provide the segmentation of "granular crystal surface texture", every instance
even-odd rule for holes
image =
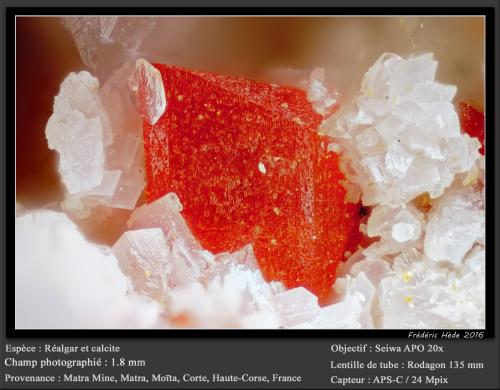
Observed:
[[[484,113],[477,110],[472,106],[464,102],[459,102],[459,109],[461,125],[463,130],[472,137],[476,137],[480,141],[481,145],[479,151],[483,156],[485,151],[484,140],[485,136],[484,119]]]
[[[350,234],[358,231],[359,217],[357,204],[345,203],[344,178],[338,167],[338,155],[328,147],[330,139],[316,132],[322,118],[313,108],[302,90],[203,72],[196,72],[177,67],[153,64],[161,73],[167,102],[164,114],[153,125],[146,115],[144,119],[144,138],[147,178],[147,198],[150,203],[169,192],[176,192],[183,206],[182,214],[191,230],[203,247],[214,253],[237,250],[249,243],[253,244],[258,263],[267,279],[283,281],[287,287],[303,286],[321,297],[330,292],[338,263],[343,259]],[[145,83],[137,93],[138,100],[147,95]]]

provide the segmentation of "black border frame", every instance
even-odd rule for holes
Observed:
[[[494,232],[496,231],[494,182],[495,132],[497,121],[495,94],[495,44],[496,32],[494,7],[321,7],[308,8],[300,7],[287,8],[269,7],[262,8],[244,7],[151,7],[144,8],[126,7],[6,7],[6,18],[6,101],[6,199],[5,213],[6,217],[5,282],[6,306],[5,321],[6,337],[11,338],[213,338],[341,338],[408,338],[409,332],[436,332],[440,334],[446,331],[457,332],[462,340],[466,331],[477,331],[478,329],[352,329],[309,329],[299,330],[267,329],[258,330],[222,329],[89,329],[62,329],[61,330],[15,329],[15,246],[15,231],[12,227],[15,223],[15,209],[8,206],[15,203],[15,154],[13,146],[15,142],[15,43],[16,16],[98,15],[156,15],[253,16],[330,16],[362,15],[381,16],[422,15],[485,16],[485,62],[487,82],[485,86],[486,102],[486,144],[490,147],[486,161],[486,307],[485,329],[479,329],[484,332],[484,339],[494,338],[495,322],[495,302],[499,301],[495,294],[495,261]]]

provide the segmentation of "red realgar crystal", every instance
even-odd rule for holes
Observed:
[[[338,167],[338,155],[327,150],[329,139],[315,132],[322,119],[307,100],[304,92],[298,89],[158,64],[153,64],[161,72],[167,100],[167,109],[155,126],[144,120],[144,136],[147,174],[147,197],[150,202],[172,191],[178,195],[183,205],[182,213],[194,235],[205,248],[215,253],[236,250],[251,242],[261,270],[268,279],[283,281],[287,287],[303,286],[323,298],[330,293],[337,266],[342,259],[352,232],[356,234],[359,229],[359,206],[344,203],[345,191],[341,183],[344,178]]]
[[[464,102],[459,102],[459,109],[461,126],[465,133],[469,134],[472,137],[477,137],[481,144],[479,151],[483,156],[485,152],[484,143],[485,134],[484,121],[484,113],[480,112],[470,105]]]

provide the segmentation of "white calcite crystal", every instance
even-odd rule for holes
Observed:
[[[213,261],[213,255],[207,251],[203,251],[189,230],[180,213],[182,206],[177,196],[172,192],[150,204],[146,204],[140,207],[133,212],[127,223],[132,230],[125,232],[113,247],[114,252],[124,273],[130,277],[136,289],[144,294],[163,300],[169,290],[187,283],[197,281],[208,266],[208,260]]]
[[[301,287],[285,291],[279,294],[274,298],[273,302],[280,316],[282,326],[287,328],[303,325],[309,323],[317,317],[321,310],[319,306],[317,297],[306,289]]]
[[[340,276],[335,285],[336,290],[348,294],[362,291],[366,284],[356,286],[345,284],[351,278],[356,278],[362,273],[366,275],[376,290],[368,316],[371,316],[373,327],[390,328],[484,328],[485,271],[484,230],[484,199],[476,187],[463,187],[458,179],[444,194],[433,202],[431,210],[427,215],[422,215],[410,204],[402,208],[391,209],[386,206],[378,206],[373,209],[367,225],[368,235],[381,237],[379,241],[372,244],[367,248],[358,250],[340,269]],[[397,240],[393,230],[401,223],[399,217],[401,210],[410,211],[404,218],[421,232],[407,240]],[[415,229],[406,229],[402,231],[409,233]]]
[[[173,315],[186,314],[191,318],[191,326],[200,327],[239,327],[274,328],[279,325],[278,317],[270,302],[270,298],[273,293],[272,286],[265,281],[258,270],[251,270],[241,265],[233,264],[225,274],[217,276],[203,284],[198,282],[173,290],[169,296],[172,302],[171,311]]]
[[[322,309],[322,314],[316,327],[321,328],[373,328],[372,308],[375,295],[375,288],[372,282],[363,271],[359,271],[342,279],[339,279],[335,285],[335,290],[341,295],[342,300],[338,303]]]
[[[135,68],[130,79],[129,85],[131,90],[137,93],[137,100],[139,111],[144,118],[152,124],[155,124],[165,111],[167,103],[162,79],[160,71],[143,59],[138,59],[136,62]]]
[[[427,54],[405,60],[395,54],[383,54],[364,76],[360,94],[321,125],[322,131],[337,138],[343,152],[343,169],[350,181],[359,187],[364,205],[381,204],[391,206],[405,204],[422,193],[428,192],[432,199],[442,195],[445,189],[450,186],[456,174],[469,171],[474,165],[479,156],[479,142],[460,132],[458,116],[451,102],[457,87],[440,84],[434,80],[437,64],[432,55]]]
[[[367,224],[367,234],[370,238],[379,236],[385,239],[391,239],[397,242],[401,243],[412,240],[417,240],[421,234],[421,225],[423,218],[420,212],[411,204],[407,206],[402,206],[395,208],[391,208],[387,206],[378,206],[373,209]]]
[[[425,254],[431,259],[437,261],[449,261],[455,263],[461,262],[467,252],[471,249],[475,242],[484,237],[485,231],[485,215],[482,197],[479,193],[475,192],[470,188],[449,192],[441,198],[434,208],[429,217],[429,221],[427,225],[424,247]]]
[[[43,211],[29,212],[16,219],[15,234],[15,256],[16,260],[15,275],[15,325],[17,329],[114,328],[140,328],[161,326],[159,318],[160,306],[153,301],[132,291],[130,283],[120,270],[115,257],[106,250],[86,241],[78,230],[65,214],[45,210]]]
[[[346,311],[345,316],[354,315],[349,321],[351,327],[402,328],[420,328],[424,329],[447,328],[484,328],[485,313],[484,248],[477,244],[466,257],[464,264],[458,267],[435,262],[426,257],[418,248],[408,246],[392,259],[379,259],[369,256],[352,264],[349,274],[336,280],[335,289],[345,295],[342,301],[334,306],[349,302],[350,310]],[[362,306],[351,300],[356,295],[365,297]]]
[[[484,259],[484,250],[478,247],[476,252],[472,254],[462,267],[457,268],[445,267],[423,257],[417,261],[405,262],[403,256],[396,258],[392,267],[392,274],[380,281],[379,296],[381,319],[381,326],[385,328],[477,328],[484,327],[485,278]]]
[[[335,289],[339,296],[339,302],[323,307],[319,306],[317,297],[303,287],[299,287],[284,291],[274,296],[272,300],[281,328],[300,329],[333,329],[356,328],[368,328],[373,327],[372,309],[376,290],[372,283],[363,272],[337,279]]]
[[[104,173],[104,142],[105,134],[110,133],[109,122],[97,94],[99,84],[98,80],[86,71],[78,73],[70,73],[61,85],[59,93],[54,100],[54,111],[49,120],[46,127],[46,134],[49,148],[56,150],[59,154],[59,168],[64,183],[70,194],[86,191],[98,186],[102,181]]]
[[[307,97],[308,101],[312,104],[314,110],[321,115],[326,115],[330,112],[337,102],[335,95],[328,90],[324,84],[325,78],[325,70],[322,68],[317,68],[312,71],[310,78],[305,87],[307,93]]]
[[[62,180],[68,191],[61,206],[75,218],[88,218],[94,206],[103,205],[113,208],[133,209],[144,188],[144,158],[141,119],[134,106],[128,92],[128,78],[134,68],[129,64],[125,64],[111,76],[100,89],[98,80],[87,72],[70,73],[61,85],[60,91],[54,102],[54,112],[47,123],[46,131],[49,147],[59,152],[59,168]]]
[[[134,210],[126,225],[131,229],[160,228],[163,232],[168,243],[172,243],[176,239],[182,238],[184,242],[188,245],[190,249],[197,250],[203,249],[191,233],[184,219],[180,213],[183,207],[178,197],[175,193],[167,193],[166,195],[148,204],[143,205]]]
[[[153,298],[161,299],[168,290],[167,274],[172,265],[169,261],[168,247],[161,229],[155,229],[133,230],[124,233],[118,241],[113,247],[113,252],[119,261],[119,265],[125,275],[134,275],[133,281],[135,289],[139,293],[150,296]]]

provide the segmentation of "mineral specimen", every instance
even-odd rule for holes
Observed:
[[[139,59],[131,82],[144,118],[144,140],[148,181],[147,194],[150,202],[169,192],[175,192],[183,205],[182,214],[194,235],[205,248],[215,253],[237,250],[252,242],[261,270],[268,279],[283,281],[288,287],[303,286],[321,297],[328,294],[335,276],[336,267],[344,255],[351,231],[357,231],[359,222],[358,205],[345,203],[344,178],[338,167],[338,155],[328,149],[330,139],[315,132],[322,118],[307,100],[302,90],[203,72],[196,72],[177,67],[154,64],[155,68]],[[161,107],[156,76],[160,71],[167,101],[165,113],[158,119],[156,107]],[[313,97],[317,103],[324,102],[326,92],[319,88],[316,81]],[[334,103],[329,100],[320,107],[325,110]]]
[[[456,191],[451,191],[442,197],[439,202],[430,214],[424,245],[425,254],[432,260],[446,260],[455,263],[461,262],[465,255],[472,247],[477,240],[484,236],[485,222],[485,216],[481,196],[469,188]]]
[[[16,263],[15,272],[15,324],[17,329],[66,329],[99,328],[153,328],[161,325],[158,316],[161,308],[156,302],[133,291],[129,281],[120,270],[116,260],[107,248],[101,248],[83,238],[76,225],[70,221],[65,214],[46,210],[25,213],[16,219],[15,234],[16,243],[15,248]]]
[[[382,204],[392,207],[407,203],[426,191],[432,198],[438,198],[451,184],[456,174],[470,171],[478,158],[479,141],[461,133],[458,116],[451,102],[457,87],[444,85],[434,81],[437,64],[430,53],[406,60],[396,55],[386,53],[380,57],[364,76],[360,94],[324,122],[321,127],[324,132],[336,137],[345,158],[340,163],[347,177],[358,189],[358,194],[362,194],[363,204],[368,205]]]
[[[422,218],[419,212],[412,205],[396,208],[392,208],[385,206],[378,206],[373,209],[367,225],[367,235],[371,237],[381,236],[385,239],[391,239],[401,243],[411,240],[417,240],[421,234],[421,228]]]
[[[61,85],[59,94],[54,101],[54,112],[47,123],[46,132],[49,148],[57,150],[60,156],[59,165],[63,180],[68,190],[72,194],[92,189],[101,183],[104,173],[104,134],[110,132],[108,119],[102,108],[99,98],[97,96],[98,80],[84,71],[77,74],[72,72]]]
[[[462,105],[462,133],[458,124],[458,115],[450,103],[456,88],[434,82],[435,63],[430,54],[407,60],[386,53],[375,63],[364,77],[361,94],[323,123],[322,129],[335,136],[335,142],[341,151],[341,167],[351,181],[351,194],[362,196],[365,204],[373,205],[367,224],[361,227],[369,236],[379,238],[367,247],[358,249],[340,268],[335,290],[345,296],[337,306],[358,293],[365,294],[364,309],[370,313],[361,326],[391,328],[484,327],[484,233],[485,229],[484,198],[484,158],[478,151],[481,139],[479,114]],[[350,283],[366,276],[375,289],[373,299],[366,293],[367,283]]]
[[[484,156],[484,141],[485,137],[484,118],[484,114],[474,108],[470,105],[464,102],[459,102],[459,108],[461,124],[463,130],[472,137],[476,137],[481,143],[480,153]]]
[[[316,69],[309,78],[304,71],[280,70],[273,80],[287,80],[301,90],[138,61],[135,68],[128,61],[140,58],[139,45],[154,27],[154,19],[100,18],[65,18],[65,26],[74,33],[78,49],[101,83],[87,72],[71,73],[63,83],[46,130],[49,146],[58,151],[61,177],[68,191],[62,206],[71,217],[92,215],[100,229],[110,230],[121,206],[127,219],[107,248],[87,241],[65,215],[46,210],[33,212],[16,202],[16,328],[97,327],[308,328],[482,328],[485,322],[485,200],[484,115],[465,103],[451,105],[456,88],[435,82],[436,63],[430,54],[405,59],[385,53],[365,74],[360,93],[349,103],[344,95],[339,109],[335,95],[324,86],[324,71]],[[143,171],[148,170],[148,203],[135,207],[144,186]],[[335,291],[329,306],[320,307],[317,295],[323,296]],[[137,105],[130,98],[129,87],[138,95]],[[333,137],[317,134],[316,129],[322,120],[321,131]],[[361,231],[367,236],[359,247]],[[359,218],[367,216],[358,230]],[[357,208],[361,198],[365,207]]]
[[[137,93],[137,100],[139,107],[139,111],[148,122],[152,124],[155,124],[165,111],[166,103],[165,91],[162,82],[162,78],[160,71],[143,59],[137,60],[134,72],[130,79],[130,88]]]
[[[440,264],[426,259],[420,252],[416,252],[416,258],[409,262],[407,256],[403,253],[394,260],[391,271],[380,282],[379,289],[380,311],[382,315],[380,326],[386,328],[451,328],[460,327],[479,328],[484,326],[484,314],[485,288],[484,279],[485,265],[484,251],[478,247],[465,260],[464,265],[458,268],[452,268],[444,267]]]
[[[87,72],[70,73],[61,85],[60,90],[54,101],[54,111],[46,126],[46,135],[50,149],[56,149],[59,155],[59,168],[63,182],[68,191],[61,206],[75,218],[89,218],[93,208],[99,205],[104,205],[111,208],[133,209],[144,187],[143,153],[140,117],[130,102],[128,88],[128,78],[133,69],[131,65],[125,64],[113,74],[101,88],[97,79]]]
[[[128,60],[135,60],[138,49],[145,38],[149,36],[156,24],[155,18],[151,17],[145,18],[106,16],[104,17],[66,17],[62,18],[62,24],[72,35],[81,58],[86,65],[101,76],[110,72],[115,69]]]

